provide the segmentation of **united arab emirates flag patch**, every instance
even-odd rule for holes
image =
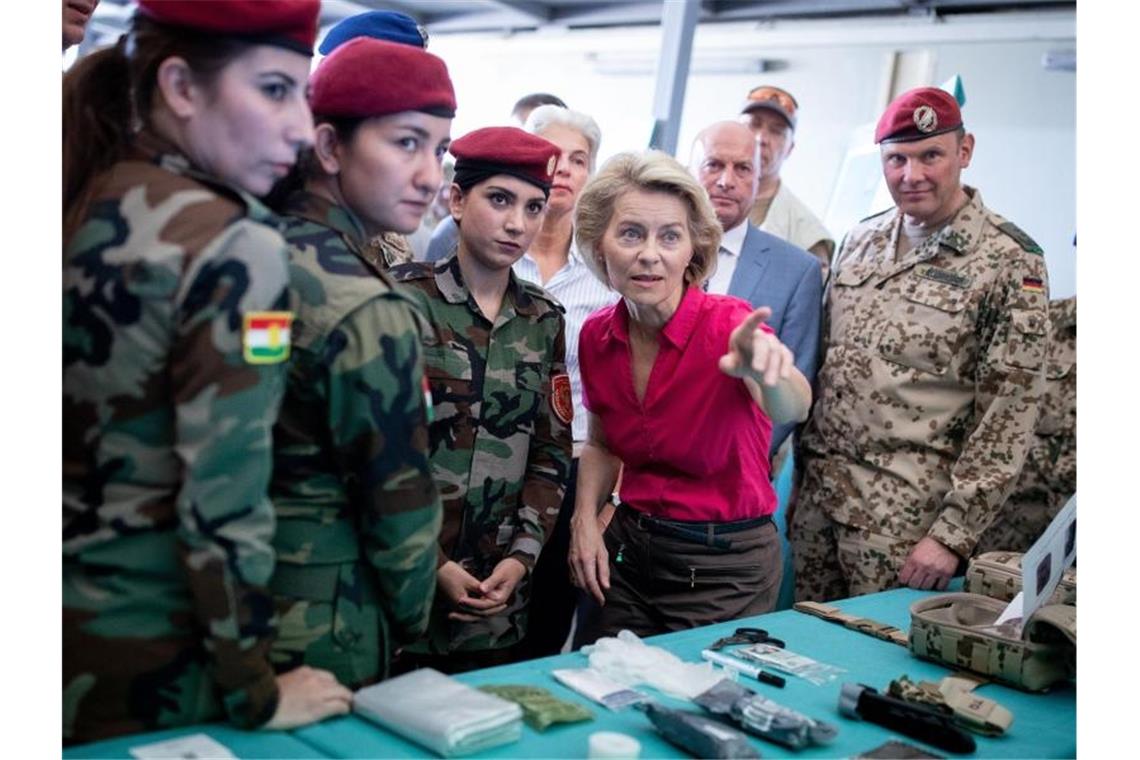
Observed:
[[[287,360],[290,354],[291,327],[293,319],[292,312],[284,311],[249,312],[244,316],[243,329],[243,355],[246,362],[252,364],[274,364]]]

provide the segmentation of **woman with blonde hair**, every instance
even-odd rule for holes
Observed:
[[[579,353],[589,434],[580,459],[570,557],[574,582],[605,606],[587,640],[627,628],[642,636],[761,614],[775,605],[782,570],[779,539],[771,518],[778,504],[768,476],[768,445],[773,423],[805,420],[810,407],[811,388],[793,363],[792,354],[763,322],[770,312],[733,297],[706,294],[702,288],[715,266],[722,231],[704,190],[676,160],[657,151],[616,155],[586,187],[578,201],[575,228],[579,251],[599,279],[620,294],[621,301],[592,315],[582,329]],[[604,516],[619,470],[623,469],[620,498],[612,520]]]

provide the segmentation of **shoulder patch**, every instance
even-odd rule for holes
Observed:
[[[258,311],[245,313],[243,320],[242,340],[244,361],[250,364],[276,364],[286,361],[290,354],[291,330],[294,314],[288,311]]]
[[[1006,221],[998,225],[999,230],[1011,238],[1024,250],[1029,253],[1037,255],[1043,255],[1043,251],[1031,237],[1012,222]]]
[[[432,278],[434,275],[434,265],[424,262],[408,262],[394,266],[387,270],[392,279],[397,282],[404,282],[416,280]]]

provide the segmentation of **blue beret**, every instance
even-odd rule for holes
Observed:
[[[321,55],[327,55],[343,43],[358,37],[369,37],[380,40],[410,45],[426,49],[428,40],[427,32],[411,17],[405,14],[393,11],[376,10],[355,15],[344,19],[331,28],[318,48]]]

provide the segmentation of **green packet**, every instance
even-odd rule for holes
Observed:
[[[570,723],[594,719],[593,713],[588,709],[576,703],[557,698],[547,690],[539,687],[523,685],[484,685],[477,687],[482,691],[516,703],[523,709],[525,722],[535,730],[543,731],[553,723]]]

